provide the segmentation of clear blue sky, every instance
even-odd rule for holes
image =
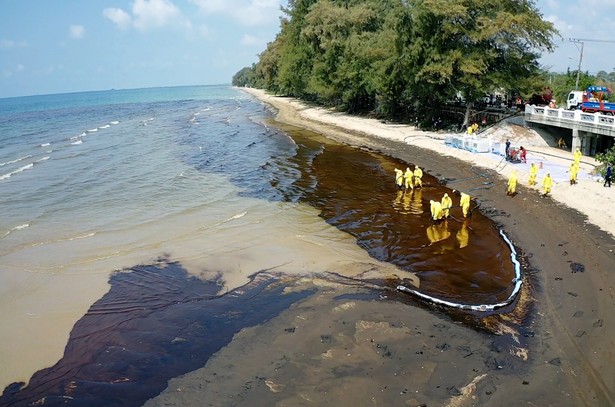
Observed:
[[[233,73],[257,61],[257,56],[275,36],[279,29],[280,5],[288,5],[286,0],[0,0],[0,97],[96,90],[164,86],[230,83]],[[558,48],[554,54],[543,57],[542,64],[558,72],[577,68],[581,51],[568,38],[593,39],[615,39],[615,0],[559,0],[540,0],[536,3],[545,18],[555,23],[564,39],[557,39]],[[585,42],[582,69],[595,73],[600,70],[615,71],[615,43]]]

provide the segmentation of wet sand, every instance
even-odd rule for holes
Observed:
[[[527,260],[527,267],[533,283],[529,323],[517,330],[503,325],[503,331],[473,328],[459,320],[472,316],[455,315],[434,305],[417,303],[392,290],[373,298],[357,295],[357,288],[315,284],[316,294],[296,303],[266,324],[243,330],[203,368],[171,381],[168,390],[148,402],[146,406],[279,406],[338,405],[471,406],[501,405],[556,406],[606,406],[615,404],[615,361],[613,357],[615,319],[613,294],[615,261],[613,236],[606,232],[612,226],[590,224],[586,214],[566,206],[551,197],[541,197],[537,190],[520,186],[514,199],[504,194],[506,181],[498,171],[475,167],[476,163],[435,150],[409,145],[401,140],[346,127],[338,114],[329,114],[331,119],[310,120],[299,113],[309,108],[289,99],[273,98],[256,91],[255,95],[278,109],[278,121],[305,127],[352,146],[377,150],[404,161],[418,164],[432,175],[461,190],[473,190],[472,195],[481,205],[481,211],[503,227]],[[495,187],[485,187],[487,181],[494,183]]]

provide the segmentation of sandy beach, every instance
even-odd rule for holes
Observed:
[[[273,96],[258,90],[245,89],[277,111],[277,122],[306,128],[356,148],[371,149],[418,165],[453,188],[470,192],[483,211],[505,229],[525,260],[532,285],[525,302],[530,315],[520,329],[513,329],[504,324],[486,331],[465,326],[462,315],[453,315],[429,304],[417,305],[392,289],[387,295],[361,297],[356,288],[305,279],[301,285],[313,285],[317,293],[296,304],[268,322],[242,331],[200,369],[171,381],[166,391],[145,405],[150,406],[314,406],[337,405],[378,406],[456,406],[518,405],[539,406],[606,406],[615,404],[615,361],[613,357],[614,297],[615,227],[609,201],[615,190],[604,187],[592,173],[596,161],[589,157],[583,157],[578,185],[569,185],[566,171],[572,159],[572,153],[554,148],[534,132],[520,125],[493,129],[492,136],[524,145],[528,150],[528,164],[508,164],[496,155],[473,153],[445,145],[446,134],[419,131],[414,128],[336,113],[322,108],[309,107],[293,99]],[[529,163],[543,164],[538,177],[539,187],[545,170],[552,172],[555,183],[551,196],[542,197],[538,188],[526,188]],[[518,195],[510,197],[505,194],[507,179],[513,168],[519,173]]]

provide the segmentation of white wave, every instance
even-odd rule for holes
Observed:
[[[109,126],[111,125],[108,124],[104,125],[98,128],[101,129],[105,129],[111,127]]]
[[[94,129],[87,130],[87,132],[97,132],[98,130],[98,128],[94,128]]]
[[[30,226],[29,224],[24,224],[14,227],[5,233],[2,237],[3,238],[7,236],[11,233],[18,230],[24,229]]]
[[[66,240],[71,241],[75,240],[82,239],[94,236],[97,233],[93,232],[87,234],[74,237],[66,239]]]
[[[114,125],[119,124],[119,121],[111,121],[110,124]]]
[[[86,136],[86,132],[82,132],[80,135],[80,137],[82,137]]]
[[[82,140],[78,140],[76,141],[71,143],[71,145],[78,145],[83,143],[83,141]]]
[[[96,235],[95,231],[84,235],[79,235],[74,237],[70,237],[61,239],[47,241],[32,243],[31,246],[32,247],[44,246],[45,245],[57,243],[82,239],[88,238]]]
[[[244,212],[234,215],[233,216],[215,224],[213,227],[219,226],[233,220],[239,219],[247,215],[247,211],[244,211]]]
[[[32,157],[32,155],[27,155],[14,160],[2,163],[0,163],[0,167],[7,165],[16,163],[18,162]]]
[[[40,147],[43,147],[50,146],[50,143],[48,142],[46,143],[44,143],[40,144]]]
[[[35,162],[35,163],[39,163],[47,160],[51,158],[48,156],[44,156],[46,157],[43,157],[40,159],[36,161]]]
[[[33,168],[34,164],[32,163],[28,164],[19,168],[14,171],[1,175],[0,176],[0,180],[8,179],[9,178],[13,175],[29,169]]]

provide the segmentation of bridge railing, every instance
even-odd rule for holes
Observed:
[[[526,117],[530,116],[540,116],[546,119],[551,120],[551,119],[576,122],[586,124],[590,124],[615,128],[615,116],[606,115],[599,113],[585,113],[580,110],[566,110],[562,108],[555,109],[544,106],[526,105],[525,108],[525,113]]]

